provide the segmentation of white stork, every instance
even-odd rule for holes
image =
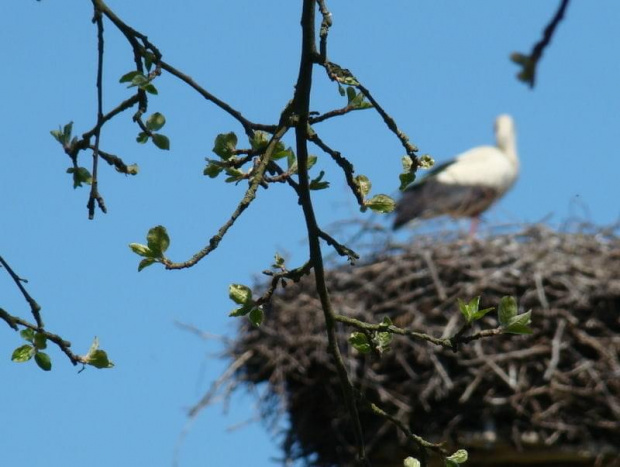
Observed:
[[[496,147],[484,146],[474,148],[461,154],[451,161],[433,167],[423,179],[407,188],[396,208],[395,230],[415,218],[429,218],[445,215],[456,217],[472,217],[470,235],[475,233],[479,220],[479,216],[510,189],[518,176],[519,164],[516,147],[516,137],[513,119],[508,115],[500,115],[495,122]]]

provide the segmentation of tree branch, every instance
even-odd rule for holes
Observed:
[[[97,121],[95,133],[95,140],[93,152],[92,178],[91,187],[89,198],[87,205],[89,219],[93,220],[95,213],[95,202],[103,213],[107,212],[104,201],[98,190],[98,165],[99,153],[100,135],[103,124],[103,85],[102,81],[103,71],[104,41],[104,27],[101,12],[97,10],[96,5],[94,5],[94,14],[93,21],[97,26],[97,39],[98,43],[96,87],[97,91]]]
[[[258,187],[263,182],[264,174],[274,152],[277,144],[289,129],[289,124],[283,116],[288,112],[285,108],[281,122],[269,143],[265,152],[262,156],[258,165],[253,173],[250,184],[244,196],[231,216],[228,220],[208,242],[206,246],[188,260],[184,262],[177,263],[165,258],[161,261],[167,269],[182,269],[194,266],[202,259],[218,247],[223,237],[238,218],[249,206],[251,202],[255,199]]]
[[[522,69],[517,76],[520,80],[528,84],[530,88],[534,88],[536,77],[537,66],[544,52],[549,45],[552,39],[558,25],[563,19],[568,6],[571,0],[562,0],[554,16],[544,29],[543,36],[533,47],[528,57],[519,53],[513,53],[511,56],[512,61],[520,65]]]
[[[29,305],[34,318],[38,328],[42,328],[44,325],[40,313],[41,307],[31,295],[27,292],[25,288],[22,284],[22,282],[26,282],[28,281],[18,276],[9,265],[1,255],[0,257],[0,265],[5,268],[10,277],[11,277]]]
[[[325,273],[319,236],[320,232],[315,215],[310,192],[308,170],[308,150],[307,146],[309,122],[309,113],[313,63],[316,54],[315,31],[315,18],[316,0],[304,0],[301,23],[302,27],[302,47],[300,67],[293,103],[293,110],[298,120],[295,130],[296,142],[296,151],[298,160],[299,192],[299,200],[303,210],[308,233],[309,251],[310,260],[315,272],[315,283],[324,315],[328,340],[328,349],[333,358],[342,388],[344,397],[352,422],[358,450],[357,459],[359,463],[369,465],[365,451],[363,434],[356,401],[355,391],[348,375],[346,367],[339,349],[335,326],[334,312],[326,285]]]

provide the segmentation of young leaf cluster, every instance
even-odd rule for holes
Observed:
[[[29,328],[27,328],[20,331],[20,336],[29,343],[16,348],[13,352],[11,357],[12,361],[20,363],[27,362],[33,358],[38,367],[45,371],[50,371],[52,367],[51,359],[48,354],[42,351],[47,348],[47,340],[46,336]]]
[[[166,124],[166,120],[163,114],[156,112],[147,118],[146,122],[144,123],[145,131],[141,131],[136,138],[136,141],[141,144],[146,143],[150,138],[154,145],[163,150],[170,150],[170,142],[168,137],[160,133],[156,133]]]
[[[345,90],[342,85],[338,84],[338,89],[341,95],[344,96],[346,95],[348,102],[347,107],[356,110],[361,110],[371,108],[374,106],[371,103],[367,101],[363,93],[359,92],[356,92],[356,88],[353,86],[347,86]]]
[[[500,301],[498,309],[498,315],[500,326],[502,333],[519,334],[532,334],[532,329],[530,328],[531,320],[531,310],[525,313],[517,314],[517,306],[516,299],[511,296],[504,296]],[[467,303],[458,298],[459,308],[468,325],[482,318],[488,313],[495,309],[492,307],[479,310],[480,296],[474,298]]]
[[[165,255],[164,255],[170,244],[170,239],[166,229],[164,226],[159,225],[150,229],[146,237],[147,245],[136,243],[129,244],[130,249],[135,253],[144,258],[139,262],[138,271],[139,271],[157,262],[161,262],[165,259]]]
[[[516,334],[532,334],[532,330],[530,326],[531,322],[531,310],[521,314],[517,314],[517,306],[516,299],[510,296],[506,296],[501,299],[498,312],[500,325],[502,328],[503,333]]]
[[[370,332],[352,332],[349,338],[349,343],[357,350],[361,353],[366,354],[374,351],[380,355],[390,350],[390,346],[394,335],[386,330],[393,324],[389,317],[385,317],[379,326],[385,330],[374,331]]]
[[[105,351],[99,348],[99,340],[95,337],[88,352],[84,357],[84,362],[87,364],[99,369],[103,369],[110,368],[114,367],[114,363],[110,361]]]
[[[256,305],[251,289],[247,286],[242,284],[231,284],[229,287],[229,298],[239,306],[229,313],[229,316],[234,317],[247,316],[250,322],[255,326],[260,326],[264,319],[264,312],[262,307]]]
[[[121,83],[129,83],[127,87],[129,88],[136,87],[148,93],[153,95],[157,95],[158,91],[152,82],[152,79],[146,76],[140,71],[135,70],[130,72],[129,72],[122,76],[119,81]]]
[[[392,212],[396,206],[394,199],[387,195],[381,194],[376,195],[369,199],[366,199],[367,195],[371,192],[372,185],[371,181],[364,175],[359,175],[354,178],[354,182],[363,199],[363,205],[361,209],[363,212],[368,208],[375,212],[384,213]]]

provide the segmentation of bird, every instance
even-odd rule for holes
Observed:
[[[519,173],[519,159],[517,153],[516,134],[514,122],[510,115],[502,114],[495,119],[496,146],[482,146],[471,149],[459,155],[452,160],[433,167],[424,178],[406,188],[395,209],[396,215],[392,228],[397,229],[414,219],[426,219],[446,215],[456,218],[472,217],[470,235],[475,235],[478,226],[480,215],[505,194],[514,185]]]

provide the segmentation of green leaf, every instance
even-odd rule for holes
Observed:
[[[147,84],[139,87],[143,90],[150,94],[154,95],[158,95],[158,91],[155,86],[151,83],[149,83]]]
[[[414,173],[410,172],[405,172],[407,173],[403,173],[399,174],[399,178],[400,182],[399,189],[401,191],[403,191],[416,180],[416,176]]]
[[[149,82],[148,78],[144,75],[142,73],[138,72],[131,78],[129,87],[133,87],[137,86],[141,87],[149,83]]]
[[[260,308],[253,308],[250,312],[248,316],[249,319],[252,324],[256,327],[258,327],[263,323],[264,319],[264,313],[262,309]]]
[[[149,139],[149,137],[148,133],[144,132],[140,132],[136,138],[136,141],[141,144],[142,144],[146,143]]]
[[[48,354],[43,352],[37,352],[34,357],[36,363],[42,370],[46,371],[50,371],[52,367],[51,359],[50,358]]]
[[[406,155],[401,158],[401,162],[403,169],[404,172],[411,172],[413,167],[413,162],[412,158],[408,155]]]
[[[140,261],[138,268],[138,272],[151,265],[158,261],[154,258],[144,258],[144,259]]]
[[[467,305],[472,315],[476,312],[477,312],[479,308],[480,296],[476,296],[470,300],[469,304]]]
[[[445,460],[450,461],[460,464],[467,462],[468,458],[468,452],[464,449],[459,449]]]
[[[230,284],[229,287],[229,298],[238,304],[242,305],[246,305],[252,303],[252,292],[250,288],[242,284]]]
[[[485,316],[488,313],[494,310],[496,308],[492,307],[491,307],[476,311],[474,314],[473,317],[473,320],[478,320]]]
[[[155,112],[146,120],[145,125],[150,131],[158,131],[165,125],[166,121],[165,116],[159,112]]]
[[[50,133],[64,148],[70,147],[72,142],[71,139],[72,132],[73,122],[69,122],[61,128],[59,126],[59,129],[50,131]],[[77,142],[77,138],[74,138],[74,142]]]
[[[279,255],[280,254],[276,252],[274,256],[274,264],[272,264],[272,267],[276,268],[280,268],[280,269],[284,268],[285,260],[284,258]]]
[[[72,132],[73,122],[68,122],[63,128],[63,138],[65,142],[69,142],[71,138]]]
[[[103,350],[96,350],[89,353],[86,358],[87,360],[87,364],[95,367],[99,369],[111,368],[115,366],[109,359],[106,352]]]
[[[378,351],[382,353],[388,351],[389,351],[391,343],[393,339],[393,334],[389,332],[377,332],[373,339]]]
[[[381,327],[386,328],[393,325],[393,323],[391,319],[387,316],[385,317],[384,317],[380,324]]]
[[[485,316],[486,314],[494,309],[493,307],[488,308],[479,310],[480,296],[472,298],[469,303],[464,303],[461,299],[457,299],[458,301],[459,308],[468,323],[478,320]]]
[[[345,96],[346,92],[342,85],[340,83],[336,83],[338,84],[338,91],[341,96]]]
[[[99,349],[99,341],[97,337],[95,337],[88,352],[85,357],[86,363],[93,366],[97,368],[110,368],[115,365],[109,360],[107,355],[105,351]]]
[[[226,168],[225,171],[228,176],[225,180],[226,183],[237,182],[243,179],[245,175],[243,171],[239,169],[235,168]]]
[[[294,158],[294,154],[291,148],[288,148],[283,150],[275,152],[272,156],[272,160],[279,160],[285,158],[289,159],[288,158],[289,156],[293,156]]]
[[[215,178],[222,172],[223,168],[215,161],[209,161],[207,165],[203,171],[203,174],[210,177],[211,178]]]
[[[364,175],[359,175],[355,177],[354,181],[357,186],[358,186],[363,197],[367,196],[370,191],[372,187],[372,184],[368,178]]]
[[[96,351],[99,347],[99,341],[97,337],[94,338],[88,353],[87,356],[91,354],[92,352]]]
[[[384,194],[379,194],[368,200],[364,201],[364,206],[369,208],[375,212],[386,213],[392,212],[396,206],[396,202],[390,197]]]
[[[429,169],[433,167],[435,163],[434,159],[429,155],[425,154],[426,155],[422,155],[419,159],[419,163],[418,164],[420,168],[425,169]]]
[[[346,92],[349,105],[355,99],[356,95],[355,88],[350,86],[346,88]]]
[[[348,340],[351,345],[360,352],[365,354],[371,352],[371,346],[366,335],[361,332],[352,332]]]
[[[229,317],[238,317],[245,316],[253,310],[253,308],[252,304],[248,304],[250,305],[245,305],[241,307],[235,309],[229,313]]]
[[[47,346],[47,339],[45,335],[41,333],[36,333],[34,337],[34,345],[37,350],[41,350],[46,348]]]
[[[157,133],[153,133],[152,138],[154,144],[160,149],[165,150],[169,150],[170,148],[170,142],[167,136]]]
[[[459,465],[457,462],[447,459],[445,461],[445,467],[459,467]]]
[[[150,71],[154,60],[155,58],[154,54],[148,52],[143,55],[145,67],[146,67],[147,71]]]
[[[170,239],[166,229],[164,226],[159,225],[150,229],[147,235],[147,244],[149,249],[158,257],[162,257],[165,252],[168,248],[170,244]]]
[[[61,130],[51,130],[50,133],[60,144],[63,144],[63,138]]]
[[[403,465],[405,467],[421,467],[421,462],[416,459],[412,457],[408,457],[404,460]]]
[[[213,149],[213,152],[220,157],[225,160],[229,159],[233,155],[237,145],[238,141],[236,134],[233,132],[228,132],[230,133],[219,134],[216,136]]]
[[[254,132],[253,138],[250,138],[250,142],[251,146],[254,151],[261,151],[267,147],[269,140],[266,133],[261,131]]]
[[[26,344],[15,349],[11,357],[12,361],[20,363],[25,362],[31,359],[34,354],[35,350],[33,346]]]
[[[156,253],[150,250],[146,245],[135,243],[130,243],[129,246],[132,251],[137,254],[144,257],[153,258],[157,257]]]
[[[120,83],[129,82],[131,83],[136,76],[141,75],[143,75],[138,71],[134,70],[122,76],[119,81]]]
[[[457,298],[458,305],[461,313],[464,317],[468,323],[471,322],[471,316],[472,314],[469,309],[468,304],[459,298]]]
[[[287,171],[291,173],[294,173],[293,168],[294,168],[296,172],[297,164],[297,160],[295,154],[291,151],[287,156]]]
[[[349,105],[354,108],[359,109],[371,107],[373,106],[369,103],[364,101],[365,97],[360,91],[353,99],[349,101]]]
[[[517,315],[517,307],[516,298],[509,296],[504,296],[500,301],[498,312],[500,325],[502,326],[506,326],[510,324],[512,318]]]
[[[309,189],[312,190],[320,190],[325,189],[329,187],[330,183],[326,181],[321,181],[325,173],[324,171],[320,171],[320,172],[319,176],[312,180],[309,185]]]
[[[503,331],[504,333],[519,334],[532,334],[533,330],[529,327],[531,323],[531,310],[525,313],[517,315],[511,318],[508,324],[504,327]]]
[[[310,170],[316,163],[318,159],[319,158],[315,155],[309,155],[308,158],[307,165],[307,169]]]
[[[74,189],[81,187],[83,183],[90,185],[92,182],[92,177],[90,173],[86,168],[82,167],[76,168],[68,168],[66,172],[73,175]]]
[[[20,336],[25,340],[29,342],[34,342],[35,335],[35,331],[33,329],[27,328],[20,331]]]

